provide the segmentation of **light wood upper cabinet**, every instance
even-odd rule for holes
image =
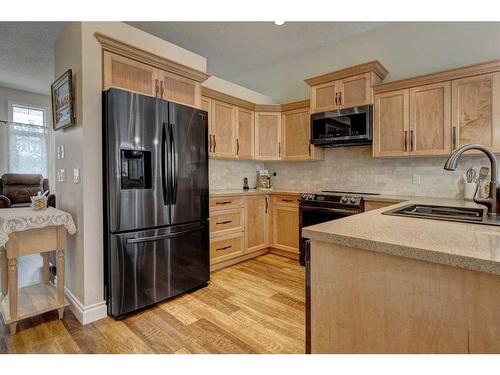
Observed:
[[[146,95],[156,96],[159,88],[158,79],[158,69],[153,67],[131,59],[105,51],[103,53],[103,89],[107,90],[112,87],[118,88]]]
[[[282,151],[281,138],[281,112],[255,112],[255,159],[260,160],[280,160]]]
[[[372,92],[371,88],[372,84],[371,79],[371,73],[367,73],[345,78],[337,81],[338,99],[338,108],[348,108],[370,104],[372,104]]]
[[[236,111],[237,134],[236,143],[236,156],[240,159],[253,159],[254,155],[254,112],[237,106]]]
[[[236,110],[234,106],[230,104],[216,100],[212,100],[211,111],[211,126],[209,130],[209,153],[214,156],[229,157],[236,157],[236,124],[235,120]]]
[[[308,160],[314,158],[314,148],[310,143],[310,115],[309,108],[302,108],[300,109],[288,111],[282,113],[282,127],[283,149],[283,159],[288,160]]]
[[[247,246],[246,252],[250,252],[255,251],[269,247],[269,217],[270,207],[269,196],[256,195],[258,196],[248,196],[246,199],[246,209],[247,215],[246,224]]]
[[[452,148],[455,149],[465,144],[476,143],[482,144],[490,148],[495,152],[500,152],[500,72],[495,72],[454,80],[452,82],[452,108],[451,112],[452,120]]]
[[[448,155],[451,151],[450,141],[451,131],[450,113],[451,105],[451,86],[449,81],[411,88],[409,92],[410,124],[410,155]]]
[[[317,85],[311,88],[311,107],[312,113],[324,112],[325,111],[338,109],[338,99],[339,95],[337,82],[333,81]]]
[[[201,85],[200,83],[184,77],[162,70],[158,70],[159,86],[160,84],[158,97],[171,101],[179,103],[198,108],[201,108]]]
[[[396,156],[409,156],[409,89],[404,89],[375,95],[374,100],[374,123],[373,146],[373,157]]]

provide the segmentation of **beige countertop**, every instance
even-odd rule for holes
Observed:
[[[484,225],[385,215],[381,212],[411,203],[420,203],[451,206],[458,206],[479,207],[475,203],[452,199],[421,198],[415,197],[408,201],[379,209],[304,228],[302,233],[305,237],[315,240],[394,255],[458,267],[500,275],[500,227]]]

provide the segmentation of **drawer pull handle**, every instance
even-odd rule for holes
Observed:
[[[232,220],[226,220],[228,221],[216,222],[216,225],[219,225],[228,224],[232,222]]]
[[[220,202],[216,202],[216,205],[229,204],[233,202],[231,201],[224,201]]]
[[[283,202],[293,202],[293,200],[291,199],[282,199]]]
[[[219,251],[228,249],[232,247],[233,246],[229,245],[221,248],[217,248],[216,251]]]

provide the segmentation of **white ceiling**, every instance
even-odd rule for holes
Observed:
[[[54,79],[54,45],[57,37],[64,28],[64,22],[0,22],[0,86],[49,95],[50,91],[50,86]]]
[[[258,69],[275,63],[281,60],[286,60],[306,54],[325,46],[384,25],[386,22],[287,22],[279,27],[272,22],[127,22],[128,24],[208,58],[208,72],[224,79],[229,80],[246,72]]]

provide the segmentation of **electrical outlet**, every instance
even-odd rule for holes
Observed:
[[[61,153],[60,146],[57,146],[56,149],[56,158],[58,161],[61,157]]]
[[[75,184],[79,184],[80,182],[80,169],[78,168],[74,168],[73,173],[73,181]]]
[[[60,145],[60,159],[64,159],[65,157],[65,147],[64,145]]]
[[[412,183],[415,184],[419,185],[420,183],[420,175],[416,174],[413,174],[412,179]]]

